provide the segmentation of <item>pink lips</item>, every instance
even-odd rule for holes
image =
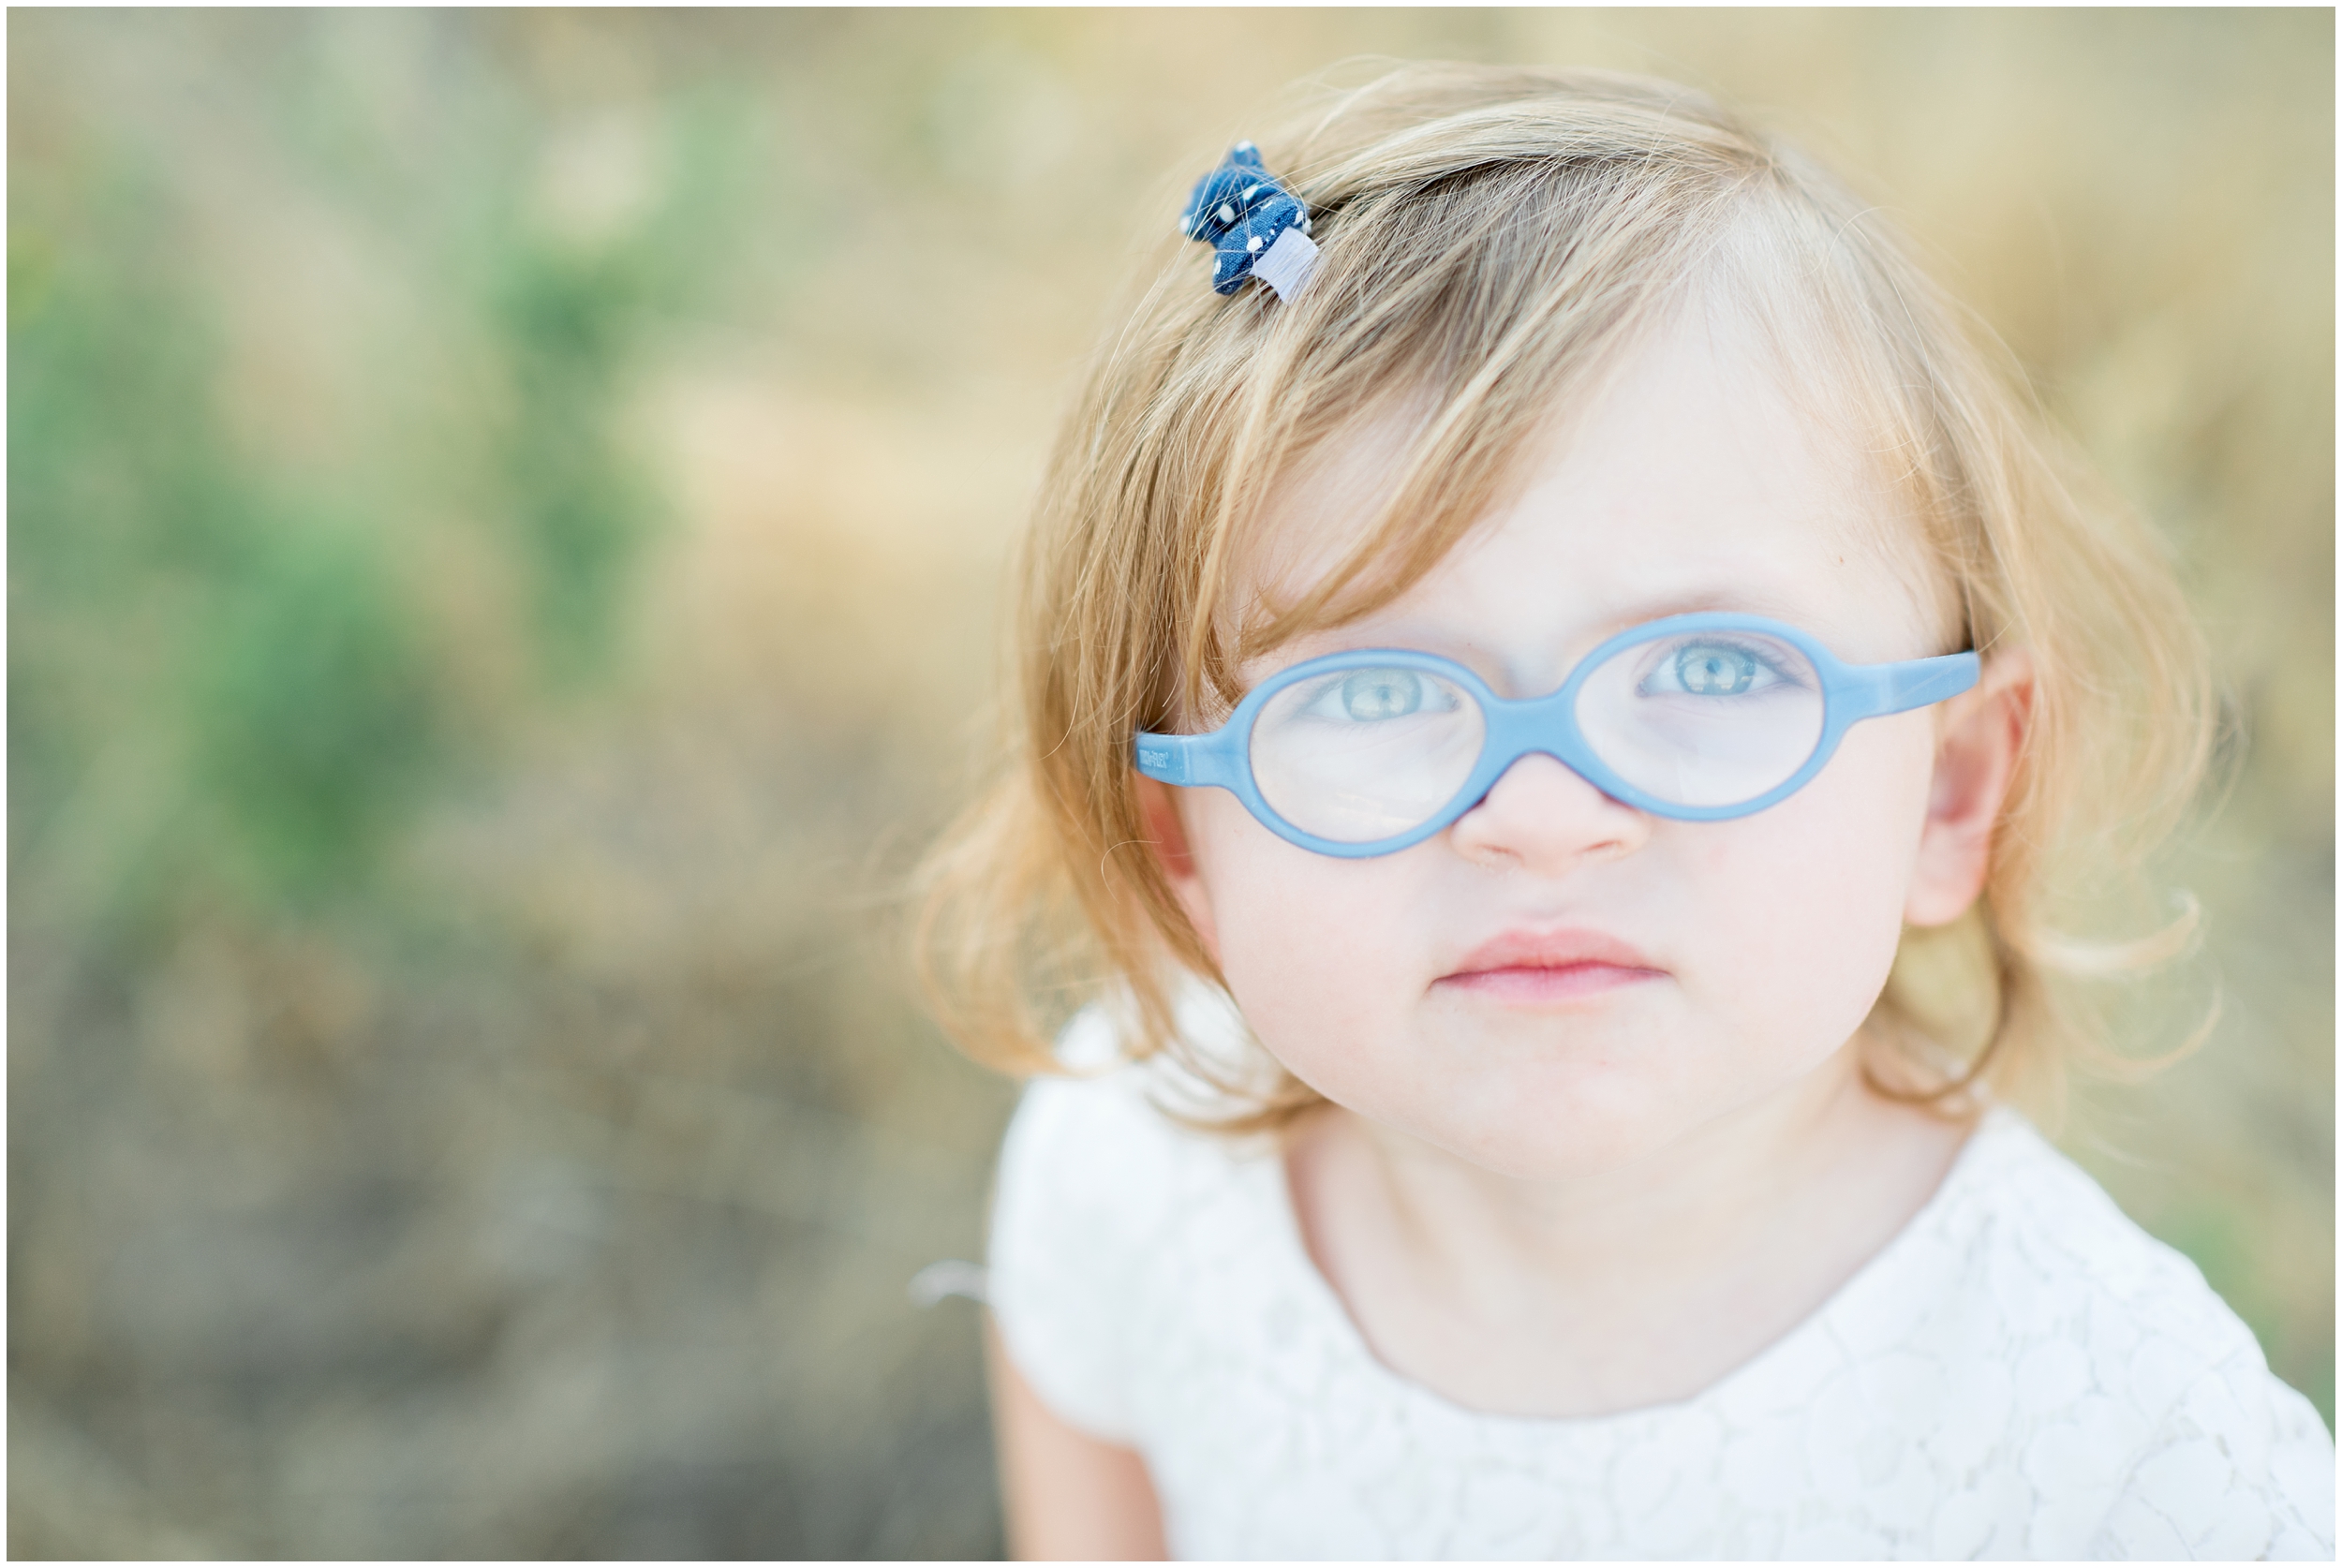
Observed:
[[[1665,977],[1666,972],[1632,947],[1595,932],[1566,930],[1505,933],[1470,952],[1455,970],[1440,978],[1434,984],[1504,1001],[1519,1002],[1559,1001],[1591,997]]]

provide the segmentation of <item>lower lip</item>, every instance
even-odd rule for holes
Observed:
[[[1437,984],[1502,1001],[1529,1002],[1567,1000],[1601,995],[1663,978],[1663,970],[1591,962],[1556,967],[1512,967],[1443,976]]]

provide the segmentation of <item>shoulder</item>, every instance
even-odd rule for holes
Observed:
[[[992,1214],[994,1268],[1022,1265],[1028,1252],[1098,1257],[1136,1249],[1169,1215],[1174,1170],[1190,1152],[1180,1147],[1179,1130],[1149,1101],[1144,1072],[1125,1065],[1093,1076],[1039,1078],[1027,1087],[1002,1140]]]
[[[2010,1457],[2041,1505],[2036,1519],[2053,1532],[2030,1547],[2163,1557],[2328,1555],[2334,1543],[2333,1442],[2309,1402],[2271,1374],[2255,1337],[2185,1256],[2146,1234],[2093,1180],[2022,1118],[2005,1110],[1989,1117],[1948,1187],[1938,1232],[1960,1257],[1962,1325],[1970,1365],[1994,1363],[2008,1378]]]
[[[1079,1016],[1060,1043],[1059,1057],[1079,1074],[1038,1079],[1028,1086],[1003,1141],[993,1200],[987,1264],[988,1302],[1010,1356],[1044,1400],[1073,1425],[1110,1441],[1131,1442],[1126,1343],[1150,1305],[1179,1281],[1154,1278],[1181,1250],[1174,1234],[1232,1181],[1241,1151],[1236,1141],[1184,1125],[1168,1111],[1192,1109],[1183,1080],[1163,1064],[1121,1062],[1112,1024],[1095,1009]]]
[[[1970,1265],[1980,1270],[2001,1328],[2016,1341],[2077,1341],[2091,1352],[2095,1386],[2121,1389],[2149,1409],[2165,1405],[2203,1370],[2245,1361],[2265,1369],[2257,1339],[2186,1256],[2148,1234],[2119,1208],[2093,1178],[2014,1112],[1997,1111],[1986,1119],[1958,1171],[1949,1228],[1965,1236]]]
[[[1142,1245],[1149,1231],[1171,1220],[1178,1209],[1179,1189],[1211,1179],[1238,1151],[1238,1141],[1200,1130],[1215,1107],[1196,1082],[1163,1059],[1134,1063],[1121,1058],[1118,1031],[1104,1011],[1092,1007],[1069,1025],[1057,1051],[1068,1074],[1036,1079],[1028,1085],[1003,1140],[994,1207],[994,1246],[1015,1245],[1070,1227],[1101,1229],[1100,1246],[1125,1251]]]

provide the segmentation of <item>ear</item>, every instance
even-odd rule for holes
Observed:
[[[1217,963],[1221,955],[1210,904],[1193,850],[1180,807],[1179,790],[1139,774],[1134,780],[1148,843],[1191,922],[1206,953]]]
[[[1905,923],[1922,927],[1946,925],[1964,913],[1982,891],[1989,869],[1993,835],[2014,776],[2034,696],[2035,675],[2028,651],[2014,647],[1993,655],[1978,686],[1945,703],[1939,720],[1927,817],[1921,834],[1905,913]]]

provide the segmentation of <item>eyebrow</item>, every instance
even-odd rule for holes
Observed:
[[[1679,614],[1717,612],[1755,614],[1803,627],[1816,614],[1811,603],[1792,603],[1779,596],[1760,590],[1735,588],[1658,594],[1630,602],[1606,616],[1598,628],[1601,637],[1654,620]]]
[[[1587,647],[1621,631],[1662,618],[1689,614],[1719,612],[1758,615],[1819,631],[1826,629],[1816,622],[1816,608],[1809,601],[1795,601],[1779,594],[1754,588],[1703,587],[1687,591],[1674,590],[1651,594],[1601,611],[1583,631]],[[1374,624],[1380,613],[1337,627],[1324,628],[1296,640],[1304,642],[1331,635],[1337,637]],[[1424,629],[1386,623],[1388,635],[1421,637]],[[1468,630],[1462,638],[1442,637],[1438,642],[1474,641]]]
[[[1625,586],[1614,601],[1586,605],[1590,617],[1572,635],[1580,655],[1618,632],[1672,615],[1714,612],[1752,614],[1786,623],[1818,636],[1834,650],[1845,629],[1811,598],[1758,570],[1750,570],[1738,582],[1724,574],[1637,591]],[[1473,627],[1428,625],[1409,615],[1391,615],[1394,605],[1338,626],[1314,628],[1274,649],[1260,651],[1280,665],[1354,646],[1402,646],[1447,657],[1481,670],[1501,690],[1512,687],[1511,672],[1487,662],[1488,648]],[[1850,566],[1854,555],[1848,549],[1843,558]]]

